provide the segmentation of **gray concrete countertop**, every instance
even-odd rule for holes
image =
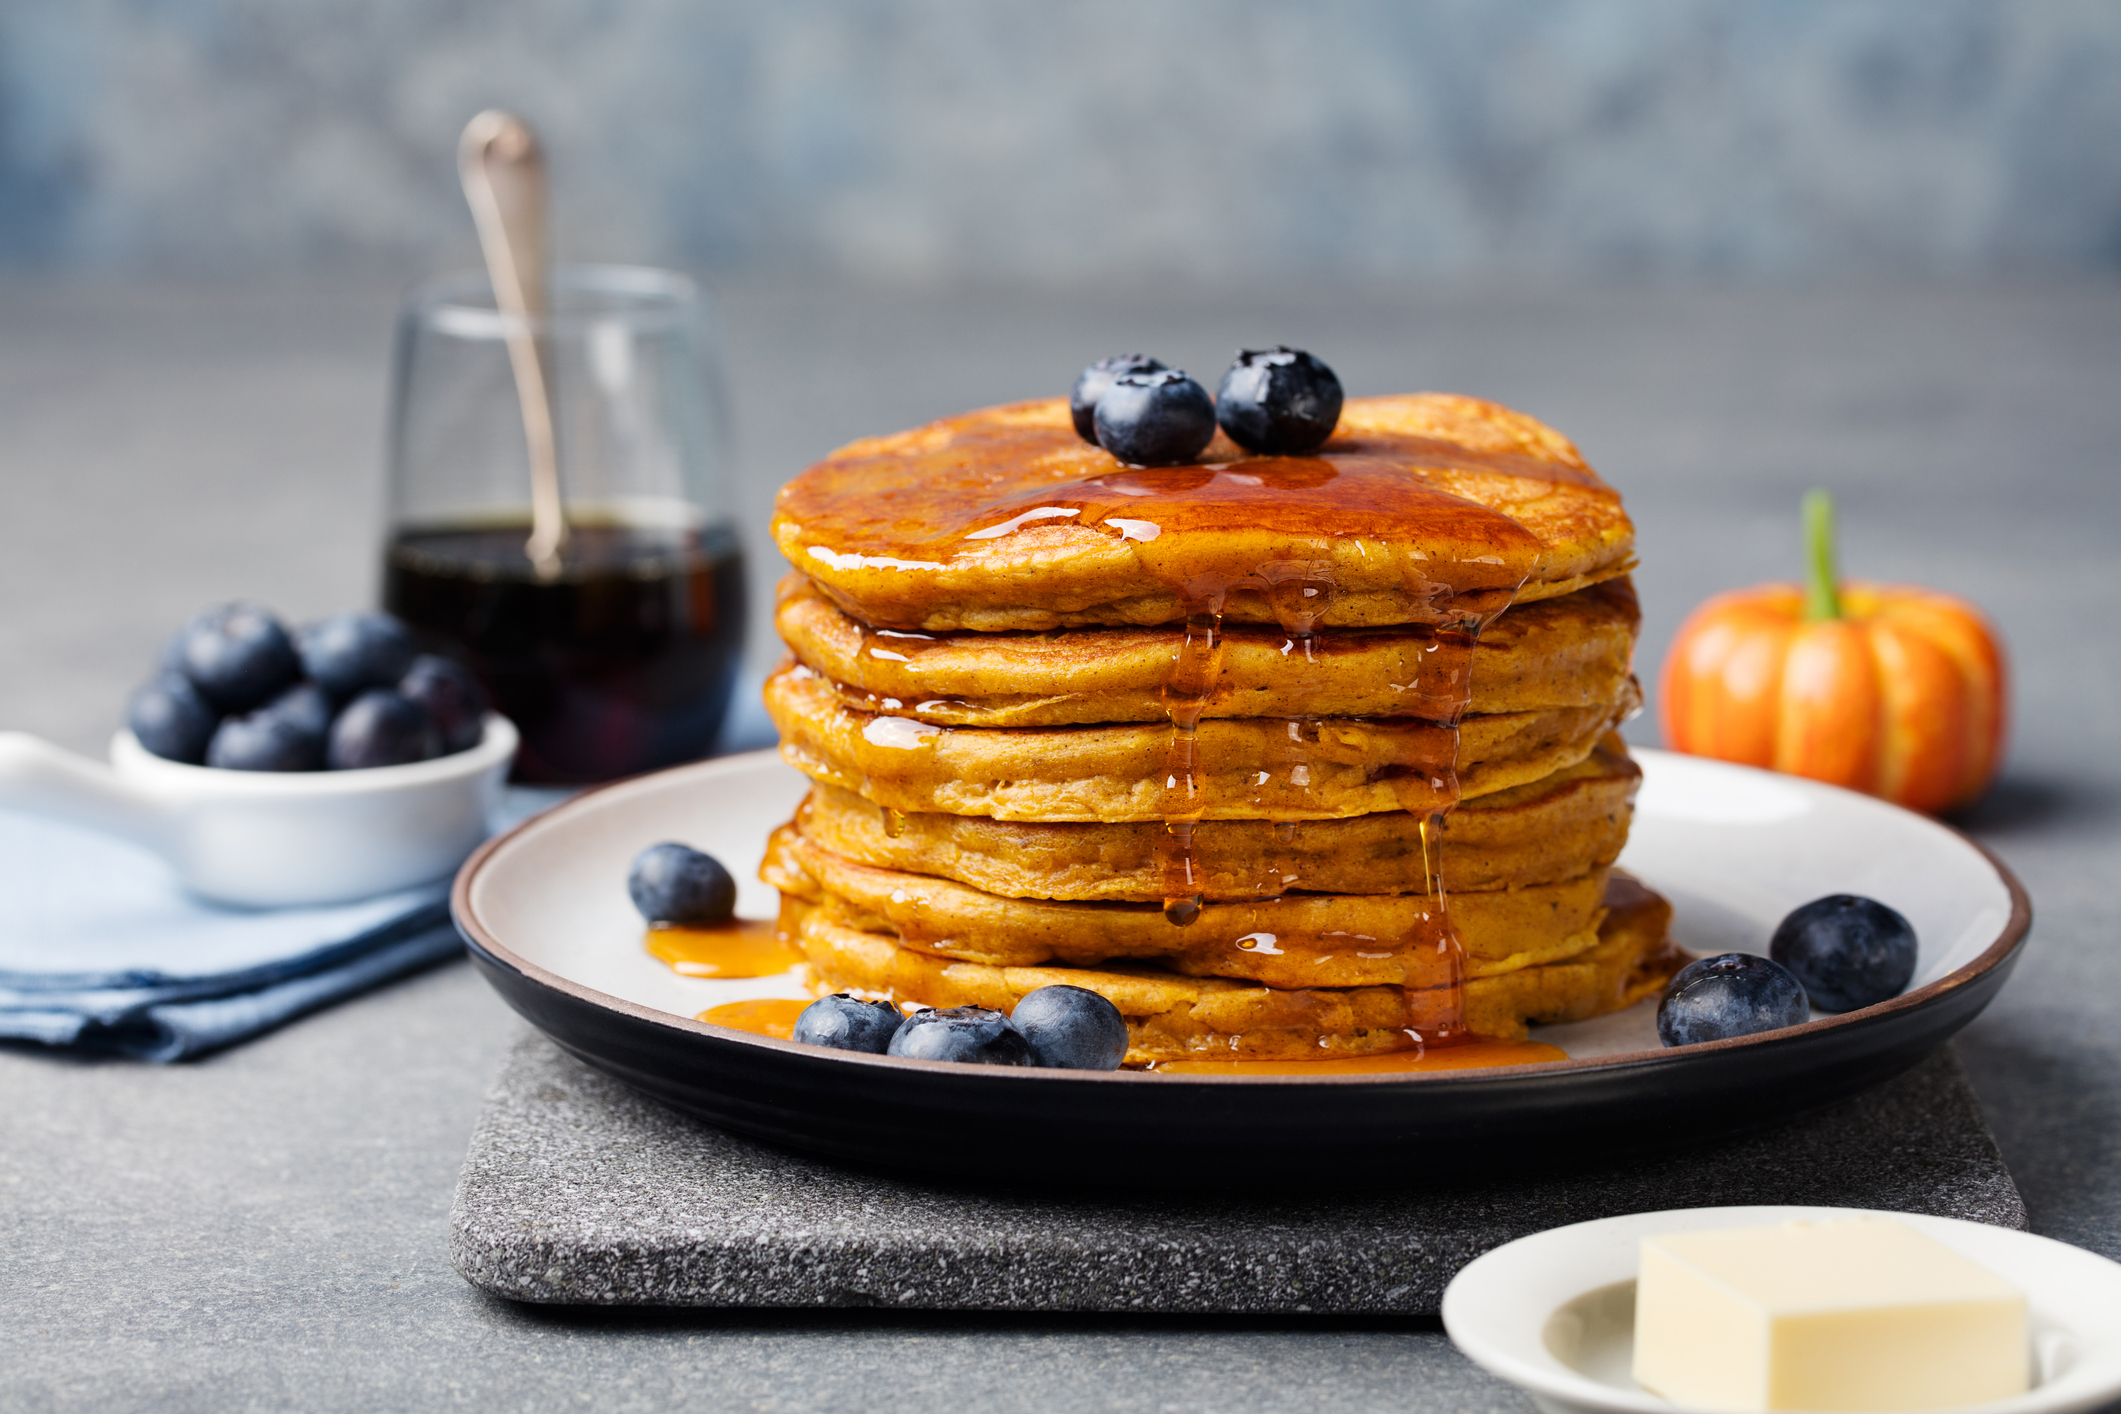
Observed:
[[[1627,497],[1641,532],[1645,681],[1683,611],[1711,590],[1797,572],[1796,497],[1812,483],[1840,492],[1849,573],[1921,581],[1975,597],[1999,620],[2012,648],[2019,703],[2009,774],[1968,822],[2028,883],[2039,915],[2024,965],[1958,1046],[2038,1231],[2121,1258],[2121,951],[2109,896],[2121,859],[2121,585],[2110,541],[2121,520],[2121,284],[2080,282],[1979,288],[1445,292],[1163,292],[1105,299],[1014,290],[943,295],[822,288],[724,290],[745,521],[766,588],[762,526],[774,486],[837,442],[990,401],[1058,392],[1089,357],[1140,347],[1212,376],[1239,342],[1298,342],[1335,363],[1355,393],[1438,386],[1496,396],[1565,428]],[[172,1069],[0,1049],[0,1409],[927,1408],[939,1398],[996,1410],[1525,1409],[1525,1401],[1458,1358],[1434,1326],[1405,1322],[603,1312],[522,1309],[477,1293],[447,1265],[447,1209],[476,1113],[516,1023],[467,968],[454,964],[214,1058]],[[163,634],[199,605],[241,593],[300,617],[364,601],[373,591],[391,289],[48,285],[0,283],[0,723],[96,751]]]

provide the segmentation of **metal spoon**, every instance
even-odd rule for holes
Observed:
[[[512,318],[507,344],[520,402],[530,461],[532,530],[524,549],[540,578],[551,579],[560,573],[568,533],[559,477],[550,393],[549,361],[542,323],[547,312],[546,179],[541,149],[531,128],[517,116],[497,109],[480,112],[467,125],[460,139],[458,159],[461,182],[474,217],[499,310]]]

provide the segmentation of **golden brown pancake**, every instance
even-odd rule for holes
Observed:
[[[836,920],[828,911],[791,898],[783,919],[809,960],[818,993],[848,991],[930,1006],[978,1005],[1010,1012],[1023,996],[1041,986],[1064,984],[1095,990],[1117,1006],[1130,1028],[1129,1065],[1179,1059],[1330,1059],[1408,1049],[1419,1043],[1409,1029],[1421,1016],[1421,994],[1395,985],[1284,990],[1232,979],[1185,977],[1148,964],[1109,964],[1101,968],[1015,967],[941,959]],[[1530,1022],[1572,1021],[1616,1010],[1660,990],[1684,959],[1665,943],[1671,908],[1663,899],[1617,872],[1608,884],[1607,910],[1594,947],[1564,960],[1466,980],[1463,991],[1465,1023],[1475,1034],[1501,1039],[1522,1039]]]
[[[1091,901],[1159,901],[1163,895],[1162,853],[1168,838],[1160,822],[1069,824],[1006,821],[933,813],[909,813],[887,822],[881,808],[840,787],[819,784],[797,812],[796,826],[822,847],[855,862],[957,880],[988,892],[1017,897]],[[1610,865],[1624,846],[1640,773],[1617,735],[1608,737],[1583,761],[1530,783],[1470,800],[1446,817],[1441,836],[1441,872],[1448,888],[1461,893],[1558,882]],[[1422,893],[1426,888],[1418,821],[1402,812],[1285,824],[1244,820],[1203,822],[1193,833],[1196,878],[1205,899],[1216,901],[1271,897],[1291,889],[1356,894]]]
[[[1569,593],[1628,570],[1634,533],[1618,497],[1558,432],[1495,403],[1443,393],[1348,399],[1335,434],[1310,457],[1252,458],[1219,435],[1198,466],[1131,468],[1077,438],[1062,398],[996,407],[847,446],[793,479],[779,494],[772,533],[787,559],[858,620],[884,628],[927,630],[1043,630],[1077,624],[1173,624],[1218,599],[1228,620],[1305,628],[1437,623]]]
[[[818,903],[833,920],[935,956],[1007,966],[1094,965],[1114,959],[1158,959],[1174,973],[1247,979],[1278,988],[1383,984],[1433,986],[1438,979],[1436,904],[1426,895],[1289,894],[1277,899],[1207,905],[1184,927],[1168,922],[1160,905],[1062,902],[1008,898],[933,877],[857,864],[819,848],[792,828],[783,827],[772,839],[760,876],[784,893]],[[1519,889],[1450,894],[1450,918],[1470,976],[1489,975],[1568,957],[1594,947],[1607,874],[1602,868],[1577,879]]]
[[[836,686],[847,706],[952,726],[1018,727],[1166,721],[1168,709],[1162,690],[1180,649],[1178,628],[1084,628],[1041,633],[926,633],[870,629],[839,610],[806,578],[793,574],[782,584],[776,626],[799,660]],[[1438,680],[1436,635],[1413,628],[1341,630],[1294,638],[1277,627],[1241,625],[1224,629],[1214,690],[1201,713],[1206,718],[1348,716],[1443,718],[1456,712],[1462,683]],[[1471,653],[1470,712],[1487,714],[1597,705],[1619,697],[1628,678],[1640,610],[1626,576],[1566,596],[1514,607],[1488,626]]]
[[[816,785],[763,864],[818,983],[929,1005],[1012,1006],[1034,987],[1069,982],[1107,995],[1129,1021],[1133,1063],[1180,1058],[1318,1059],[1408,1049],[1462,1018],[1478,1034],[1514,1039],[1530,1020],[1569,1020],[1626,1005],[1670,975],[1663,902],[1609,870],[1626,837],[1638,774],[1612,730],[1634,708],[1632,528],[1616,496],[1553,429],[1490,402],[1429,394],[1348,401],[1334,436],[1311,457],[1250,457],[1219,436],[1191,467],[1129,468],[1077,438],[1061,400],[993,408],[842,449],[783,489],[773,531],[798,573],[785,583],[776,622],[796,654],[766,687],[785,757]],[[1426,822],[1461,801],[1435,835],[1450,921],[1422,859]]]
[[[1170,727],[1148,723],[1037,729],[953,728],[855,711],[818,675],[796,664],[777,672],[765,685],[765,704],[781,736],[783,759],[818,781],[841,787],[891,809],[1047,821],[1146,821],[1166,818]],[[1298,820],[1441,808],[1453,798],[1449,777],[1455,761],[1457,796],[1468,799],[1534,781],[1580,761],[1640,704],[1632,679],[1623,697],[1595,706],[1467,717],[1458,731],[1412,720],[1328,718],[1305,722],[1264,719],[1203,720],[1197,731],[1197,813],[1201,819]]]

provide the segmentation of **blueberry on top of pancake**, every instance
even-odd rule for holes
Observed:
[[[1099,445],[1093,421],[1096,405],[1115,380],[1124,373],[1161,371],[1168,367],[1161,360],[1137,353],[1112,356],[1100,359],[1084,368],[1073,385],[1070,397],[1070,409],[1073,425],[1082,441],[1093,446]]]
[[[1343,387],[1331,368],[1307,352],[1279,344],[1266,350],[1243,349],[1220,383],[1216,403],[1216,421],[1231,438],[1251,452],[1275,456],[1307,454],[1323,443],[1335,429],[1344,401]]]

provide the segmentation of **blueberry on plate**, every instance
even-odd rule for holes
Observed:
[[[416,649],[404,625],[392,615],[377,611],[352,611],[331,616],[303,627],[296,635],[296,645],[304,671],[338,701],[347,700],[367,688],[392,686],[402,678],[415,659]]]
[[[288,632],[270,612],[253,604],[233,603],[205,611],[188,623],[165,654],[165,660],[178,668],[213,706],[224,712],[245,712],[267,701],[300,677],[300,662]]]
[[[218,723],[218,714],[187,678],[176,672],[162,672],[134,692],[127,705],[126,724],[143,748],[156,756],[195,765],[204,763],[208,744]]]
[[[483,718],[490,706],[486,691],[472,671],[456,661],[438,655],[426,654],[416,656],[398,684],[398,692],[424,707],[436,723],[441,735],[444,754],[452,754],[475,747],[483,737]]]
[[[1342,386],[1332,369],[1305,351],[1279,346],[1261,350],[1242,350],[1219,384],[1216,402],[1216,420],[1233,441],[1254,452],[1274,456],[1297,455],[1312,451],[1329,437],[1336,426],[1343,404]]]
[[[886,1053],[897,1057],[1004,1066],[1030,1066],[1035,1064],[1029,1043],[1002,1012],[982,1007],[966,1006],[917,1012],[905,1020],[892,1037]]]
[[[889,1002],[863,1000],[840,992],[814,1002],[799,1015],[793,1029],[793,1039],[806,1044],[874,1054],[884,1054],[903,1021],[902,1014]]]
[[[1667,1047],[1732,1038],[1801,1024],[1809,1019],[1809,1002],[1802,984],[1782,965],[1757,955],[1733,952],[1698,960],[1681,969],[1664,991],[1657,1014],[1658,1034]]]
[[[1117,376],[1125,373],[1162,371],[1168,366],[1156,359],[1140,354],[1127,354],[1100,359],[1082,370],[1071,390],[1070,407],[1074,427],[1083,441],[1098,445],[1094,414],[1097,403]]]
[[[678,842],[661,842],[642,851],[631,864],[627,880],[628,893],[642,916],[650,922],[686,925],[716,924],[728,921],[733,915],[737,889],[735,881],[718,859]]]
[[[251,713],[226,717],[218,726],[207,749],[205,765],[222,769],[276,772],[318,771],[325,763],[326,733],[307,710],[298,688]]]
[[[1032,990],[1018,1002],[1009,1019],[1027,1040],[1036,1064],[1042,1067],[1087,1070],[1113,1070],[1119,1068],[1129,1045],[1128,1031],[1120,1012],[1107,998],[1086,989],[1067,985],[1052,985]]]
[[[1095,405],[1094,422],[1097,443],[1119,460],[1135,466],[1178,465],[1193,461],[1213,438],[1216,426],[1214,405],[1201,385],[1179,370],[1119,373]]]
[[[1917,959],[1917,938],[1909,920],[1892,908],[1868,897],[1840,894],[1817,899],[1794,910],[1777,927],[1770,944],[1770,956],[1796,976],[1819,1009],[1844,1013],[1883,1001],[1902,993],[1914,975]]]
[[[390,688],[371,688],[358,695],[338,713],[328,736],[327,765],[334,770],[371,768],[424,761],[440,754],[440,736],[427,710]]]

